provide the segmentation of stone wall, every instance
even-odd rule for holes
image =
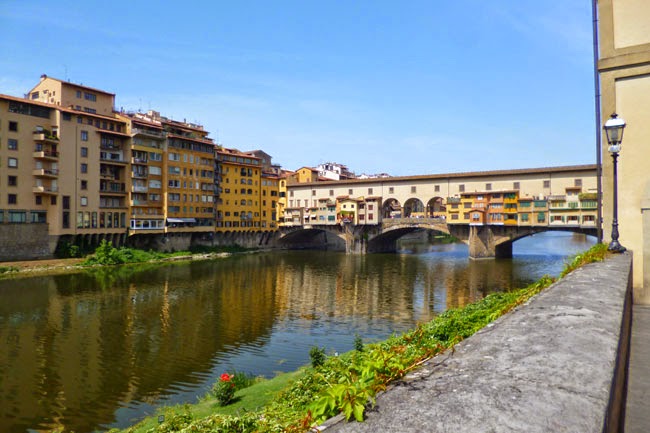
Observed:
[[[2,247],[0,250],[0,261],[11,261],[22,260],[45,259],[51,257],[50,244],[50,239],[48,231],[48,224],[43,223],[21,224],[0,224],[0,239],[2,239]]]

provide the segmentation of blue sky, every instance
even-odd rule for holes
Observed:
[[[0,41],[0,93],[22,95],[35,85],[42,73],[116,93],[116,107],[132,111],[154,109],[174,119],[201,123],[222,145],[243,150],[263,149],[285,168],[295,169],[328,161],[342,162],[355,172],[407,175],[595,163],[595,140],[591,3],[584,0],[517,0],[311,1],[190,1],[186,2],[1,0],[0,14],[3,36]]]

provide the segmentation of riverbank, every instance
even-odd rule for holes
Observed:
[[[213,406],[212,412],[207,416],[194,405],[184,405],[160,409],[160,414],[124,431],[130,433],[189,431],[203,432],[220,431],[304,431],[330,417],[342,412],[347,419],[364,420],[368,401],[374,401],[378,393],[408,373],[417,369],[429,359],[447,350],[504,314],[524,303],[551,284],[553,280],[547,277],[525,288],[510,292],[493,294],[464,308],[449,310],[430,322],[422,325],[403,335],[370,345],[360,345],[355,351],[339,356],[329,356],[323,364],[304,369],[296,381],[274,396],[268,396],[268,402],[260,410],[234,414],[228,409],[216,406],[214,397],[206,396],[200,404]],[[606,246],[600,245],[587,252],[578,256],[567,265],[567,270],[575,269],[586,263],[602,260],[605,255]],[[242,393],[239,397],[242,404],[246,403],[246,395]],[[254,386],[247,393],[251,395],[258,395]],[[155,418],[164,414],[163,422],[157,423]]]
[[[40,260],[24,261],[0,262],[0,279],[12,277],[27,277],[37,275],[48,275],[60,273],[77,272],[99,267],[111,266],[113,265],[92,264],[94,265],[85,264],[91,256],[80,258],[57,258]],[[182,252],[141,262],[121,263],[125,265],[135,265],[145,263],[163,263],[187,261],[206,260],[229,257],[235,254],[258,252],[263,250],[242,250],[233,251],[226,251],[203,253]]]

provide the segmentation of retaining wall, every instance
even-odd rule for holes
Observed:
[[[531,300],[457,345],[454,350],[436,357],[378,397],[375,408],[367,412],[367,421],[346,423],[339,418],[325,424],[322,429],[331,432],[524,432],[623,432],[627,370],[631,321],[631,254],[625,253],[578,269]]]
[[[0,261],[9,261],[24,260],[43,259],[51,257],[50,244],[50,239],[48,231],[48,224],[44,223],[18,224],[6,223],[0,225],[0,238],[2,241],[2,248],[0,248]]]

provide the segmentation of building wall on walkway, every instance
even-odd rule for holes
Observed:
[[[644,201],[650,179],[650,170],[646,167],[650,153],[650,126],[647,121],[650,115],[650,34],[647,29],[650,18],[650,3],[645,0],[599,0],[598,5],[599,39],[599,56],[598,67],[600,79],[601,107],[601,125],[615,112],[627,122],[618,163],[618,219],[621,244],[634,252],[633,272],[634,296],[636,303],[650,303],[650,287],[644,282],[650,280],[643,269],[650,269],[646,262],[650,259],[644,251],[649,249],[650,236],[644,234],[643,213]],[[602,155],[603,217],[603,233],[605,242],[610,241],[613,216],[613,165],[605,135],[603,132],[600,150]]]

